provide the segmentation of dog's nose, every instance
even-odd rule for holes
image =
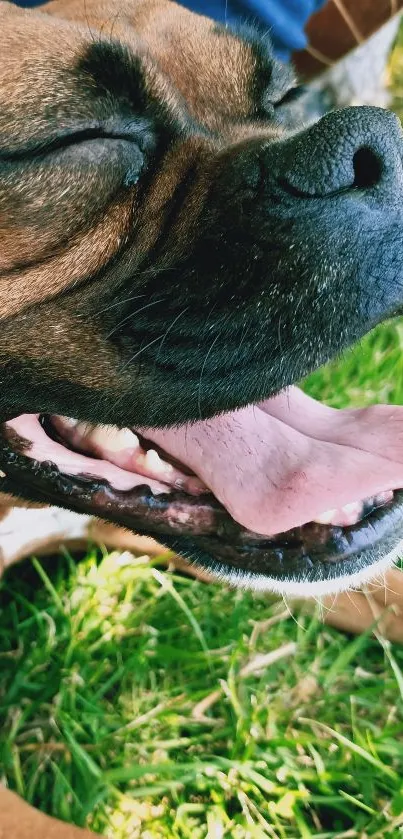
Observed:
[[[403,184],[402,167],[403,133],[399,119],[392,112],[374,107],[364,106],[347,108],[329,113],[313,126],[303,132],[288,139],[284,145],[280,168],[282,185],[296,196],[307,197],[326,197],[337,193],[355,189],[366,190],[381,187],[380,194],[396,193],[397,186]]]

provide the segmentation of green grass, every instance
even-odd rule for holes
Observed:
[[[154,564],[93,552],[77,563],[66,554],[55,561],[26,563],[9,574],[0,594],[0,659],[1,773],[11,787],[43,810],[116,837],[237,837],[376,837],[400,835],[398,825],[403,825],[403,765],[401,672],[403,668],[403,647],[389,651],[389,659],[376,641],[365,636],[352,640],[319,624],[315,617],[293,617],[282,604],[270,604],[264,598],[165,574]],[[275,652],[274,661],[261,665],[259,656]]]
[[[311,396],[337,408],[350,407],[359,407],[378,402],[387,402],[395,404],[403,404],[403,319],[396,319],[375,329],[340,359],[336,360],[312,374],[305,381],[304,388]]]
[[[316,617],[292,616],[283,605],[259,596],[206,585],[160,571],[159,563],[90,551],[79,563],[67,555],[52,560],[27,562],[13,569],[0,585],[0,777],[25,798],[47,812],[103,832],[114,839],[168,837],[251,839],[255,837],[397,837],[403,835],[403,701],[403,647],[383,647],[367,635],[354,640],[321,625]],[[343,359],[310,377],[306,389],[336,405],[382,399],[403,402],[403,324],[395,321],[377,329]],[[269,656],[259,668],[260,656]]]
[[[54,560],[28,562],[9,573],[0,593],[0,774],[14,790],[45,811],[115,837],[188,837],[194,839],[269,837],[397,837],[403,821],[402,648],[384,650],[367,635],[352,640],[321,625],[315,617],[293,617],[283,604],[269,604],[267,599],[162,573],[158,564],[90,551],[79,563],[66,555]]]
[[[91,549],[80,562],[66,555],[39,563],[33,560],[11,570],[0,586],[0,780],[48,813],[121,839],[175,837],[182,839],[254,839],[259,837],[337,839],[403,836],[403,647],[382,646],[372,637],[349,638],[322,625],[315,617],[292,616],[285,606],[261,597],[203,584],[160,571],[158,560],[128,562],[127,556],[104,555]],[[393,322],[378,328],[342,359],[311,375],[305,386],[310,393],[338,407],[384,401],[403,403],[403,322]],[[391,69],[403,78],[403,58],[399,51]]]

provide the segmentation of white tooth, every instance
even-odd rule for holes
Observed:
[[[163,460],[155,450],[149,449],[146,453],[144,459],[144,463],[145,467],[155,472],[161,473],[162,472],[166,473],[172,471],[172,467]]]
[[[343,506],[340,511],[341,512],[347,514],[345,515],[360,514],[362,511],[362,502],[353,502]]]
[[[321,514],[315,518],[315,522],[321,524],[330,524],[338,513],[338,511],[335,507],[334,509],[329,510]]]
[[[139,449],[139,442],[137,437],[128,427],[120,430],[112,426],[97,426],[90,434],[91,442],[105,450],[111,452],[119,452],[126,449]]]
[[[391,490],[389,491],[385,491],[377,494],[371,500],[374,505],[378,505],[380,506],[389,502],[393,499],[395,493]]]
[[[0,470],[0,478],[4,478],[6,477],[6,473],[2,470]]]
[[[151,469],[156,469],[160,468],[161,463],[161,459],[158,454],[155,450],[149,449],[145,455],[144,462],[147,467]]]
[[[62,416],[58,417],[58,419],[62,421],[63,425],[73,429],[74,428],[78,427],[80,424],[78,420],[73,418]]]
[[[339,508],[332,509],[321,514],[315,518],[315,523],[326,524],[333,524],[343,526],[356,523],[362,512],[362,502],[351,502]]]

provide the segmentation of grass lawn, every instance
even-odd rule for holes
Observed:
[[[35,559],[12,570],[0,585],[0,779],[44,811],[119,839],[173,837],[195,839],[251,839],[259,837],[337,839],[403,836],[403,647],[381,646],[371,637],[350,638],[322,626],[315,617],[292,616],[284,604],[163,573],[157,560],[129,562],[127,557],[105,556],[91,550],[79,563],[67,555],[39,563]],[[382,400],[403,403],[403,321],[379,327],[343,359],[312,375],[306,385],[310,393],[338,407]],[[403,60],[397,50],[392,71],[403,79]],[[258,655],[269,656],[260,668]]]

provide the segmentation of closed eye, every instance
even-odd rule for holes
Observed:
[[[150,145],[151,133],[147,121],[143,119],[136,119],[120,123],[115,126],[103,126],[99,124],[74,128],[50,137],[34,139],[22,148],[12,149],[0,149],[0,162],[18,162],[44,156],[53,152],[94,139],[120,139],[137,143],[144,152],[144,147]]]
[[[307,91],[307,86],[302,84],[295,86],[291,88],[276,102],[272,105],[275,109],[282,106],[287,105],[299,100]]]

